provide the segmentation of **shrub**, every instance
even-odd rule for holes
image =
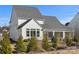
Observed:
[[[66,45],[70,47],[72,44],[73,39],[72,39],[70,34],[72,34],[67,32],[65,36],[64,42],[65,40]]]
[[[75,37],[77,38],[74,38],[74,41],[78,43],[79,43],[79,37]]]
[[[72,44],[72,39],[66,38],[65,41],[66,45],[70,47]]]
[[[66,44],[65,43],[62,39],[58,39],[54,38],[51,42],[52,42],[52,46],[57,49],[59,49],[66,48]]]
[[[61,43],[61,40],[60,39],[56,39],[56,38],[52,41],[52,45],[54,48],[58,48]]]
[[[12,48],[11,47],[9,38],[7,32],[4,31],[3,34],[3,40],[1,42],[1,53],[9,54],[12,53]]]
[[[26,50],[23,39],[22,34],[17,41],[16,44],[16,50],[19,52],[25,52]]]
[[[57,39],[53,38],[51,41],[52,43],[52,47],[56,48],[57,46]]]
[[[46,50],[49,50],[50,47],[47,36],[45,33],[44,36],[42,43],[42,48]]]
[[[27,52],[34,51],[39,51],[40,50],[38,44],[37,40],[36,40],[35,36],[31,36],[33,37],[31,38],[27,47]]]
[[[24,39],[24,42],[27,42],[31,39]]]

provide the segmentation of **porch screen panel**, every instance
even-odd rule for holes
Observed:
[[[53,37],[53,32],[48,32],[48,37]]]

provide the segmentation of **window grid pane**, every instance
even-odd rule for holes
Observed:
[[[37,29],[37,37],[41,36],[39,35],[40,33],[39,29],[38,31]]]
[[[36,36],[36,32],[35,29],[31,29],[31,36],[34,36],[32,35]]]
[[[29,36],[29,29],[26,29],[26,35]]]

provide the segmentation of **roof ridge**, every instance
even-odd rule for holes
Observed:
[[[23,5],[15,5],[12,7],[16,8],[14,7],[25,8],[23,7],[27,8],[31,8],[38,9],[35,7]]]

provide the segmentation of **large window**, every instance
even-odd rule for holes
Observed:
[[[36,36],[36,32],[35,29],[31,29],[31,36],[34,36],[32,35]]]
[[[32,36],[33,36],[33,35],[37,37],[41,36],[40,35],[40,30],[38,29],[26,29],[26,36],[29,36],[27,37]]]

